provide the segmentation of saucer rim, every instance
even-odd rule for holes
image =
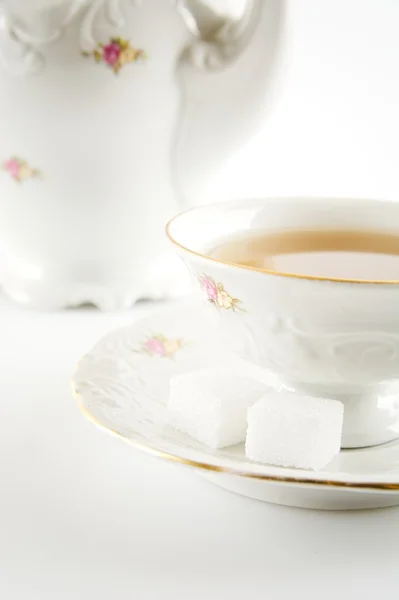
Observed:
[[[89,421],[101,429],[130,445],[138,450],[150,455],[175,463],[200,470],[226,474],[253,480],[258,480],[271,483],[288,484],[296,484],[308,486],[328,487],[342,489],[351,489],[359,491],[395,492],[399,492],[399,483],[367,482],[350,482],[339,480],[316,479],[286,476],[271,475],[267,475],[260,473],[248,473],[239,469],[228,468],[214,465],[208,462],[191,460],[177,455],[159,450],[151,446],[138,441],[133,438],[128,438],[97,420],[88,410],[84,405],[82,395],[77,391],[73,380],[71,380],[72,393],[76,401],[81,414]]]
[[[297,476],[292,474],[293,469],[289,470],[291,474],[268,473],[257,471],[257,464],[251,461],[253,469],[249,472],[239,467],[229,467],[212,463],[210,459],[196,460],[192,458],[187,458],[179,454],[162,450],[148,443],[135,439],[135,434],[125,435],[114,429],[93,415],[87,407],[84,393],[79,391],[79,375],[85,362],[92,352],[112,336],[116,336],[150,322],[158,317],[164,318],[168,314],[182,309],[193,310],[193,297],[189,296],[171,304],[164,305],[148,314],[138,318],[132,323],[116,328],[102,336],[92,346],[77,362],[70,381],[71,391],[81,413],[86,419],[102,430],[118,438],[146,454],[199,470],[230,475],[250,480],[281,484],[295,484],[305,486],[312,486],[361,492],[372,491],[386,493],[399,493],[399,476],[387,479],[375,474],[371,475],[372,479],[351,480],[343,479],[346,474],[338,473],[331,478],[317,474],[313,478],[308,470],[309,476]],[[263,468],[268,465],[258,465]]]

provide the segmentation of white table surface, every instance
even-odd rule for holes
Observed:
[[[145,305],[123,314],[102,314],[89,308],[48,314],[21,309],[0,298],[0,359],[1,363],[0,444],[0,596],[1,600],[128,599],[262,599],[275,600],[293,598],[375,598],[377,594],[397,598],[399,587],[399,509],[342,513],[315,512],[269,505],[232,495],[208,484],[192,471],[148,457],[97,429],[80,415],[70,392],[69,380],[77,359],[104,333],[133,321],[154,308]]]

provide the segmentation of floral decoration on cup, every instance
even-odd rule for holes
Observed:
[[[4,162],[2,166],[3,170],[7,172],[13,179],[19,183],[21,183],[26,180],[39,176],[40,172],[36,169],[30,166],[26,161],[15,156],[13,156]]]
[[[136,62],[147,57],[146,56],[143,50],[132,47],[129,41],[119,37],[111,39],[107,44],[98,43],[97,47],[92,54],[97,62],[104,62],[117,74],[123,66],[129,63]],[[90,53],[85,53],[86,56],[90,56]]]
[[[162,334],[155,334],[145,340],[142,345],[141,351],[153,357],[155,356],[164,357],[168,358],[173,359],[177,351],[181,349],[185,344],[184,340],[178,339],[168,338]]]
[[[198,278],[201,288],[205,293],[209,302],[219,309],[234,310],[245,310],[239,306],[242,302],[238,299],[231,296],[225,289],[223,283],[216,283],[214,279],[211,276],[204,274],[198,276]]]

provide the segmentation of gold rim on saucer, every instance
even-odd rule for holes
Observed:
[[[83,416],[95,425],[134,447],[139,450],[156,457],[200,470],[215,472],[251,479],[271,482],[310,485],[339,488],[348,488],[362,490],[370,490],[399,491],[399,483],[378,483],[366,482],[356,483],[334,480],[321,480],[317,479],[276,476],[257,473],[247,473],[239,470],[216,466],[206,462],[199,462],[161,451],[148,445],[139,442],[132,438],[126,438],[118,432],[106,426],[95,418],[87,409],[84,405],[79,392],[75,389],[74,382],[71,382],[72,392],[74,397],[78,403],[78,407]]]
[[[399,280],[377,280],[357,279],[306,275],[267,269],[235,263],[214,258],[205,254],[191,249],[183,245],[173,237],[170,230],[175,221],[186,214],[215,206],[221,206],[226,205],[233,206],[241,203],[244,201],[231,201],[223,203],[203,205],[182,211],[176,215],[166,224],[165,231],[168,238],[176,247],[190,254],[209,261],[223,265],[262,273],[270,275],[307,280],[325,281],[334,282],[345,283],[368,284],[399,285]],[[318,201],[329,200],[328,198],[318,198]],[[272,200],[278,200],[277,197]],[[280,198],[283,200],[288,198]]]

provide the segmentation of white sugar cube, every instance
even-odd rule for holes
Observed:
[[[207,369],[179,375],[171,378],[170,387],[170,397],[168,406],[169,414],[169,423],[179,430],[187,434],[213,449],[220,448],[243,442],[246,436],[248,408],[263,396],[268,389],[265,385],[244,375],[237,374],[236,370],[222,368],[218,369]]]
[[[268,394],[251,407],[248,411],[248,426],[246,442],[246,456],[254,461],[281,466],[317,470],[327,465],[340,450],[344,409],[342,403],[338,401],[281,392]]]

